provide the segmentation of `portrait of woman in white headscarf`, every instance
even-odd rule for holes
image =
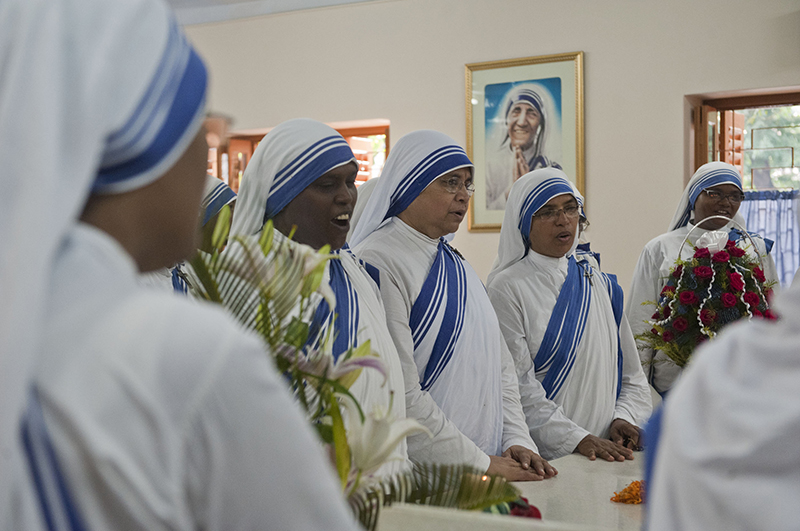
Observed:
[[[561,157],[561,132],[560,77],[533,82],[487,85],[485,97],[486,107],[486,208],[490,210],[503,210],[511,187],[516,180],[530,171],[547,167],[562,168],[557,162]]]
[[[667,233],[660,235],[646,244],[637,263],[627,303],[626,310],[634,336],[640,334],[652,328],[648,322],[655,307],[645,302],[657,302],[680,252],[683,259],[690,258],[695,250],[691,248],[703,233],[714,230],[730,232],[729,238],[737,242],[741,248],[748,245],[738,227],[746,228],[744,219],[737,213],[744,197],[741,176],[734,166],[720,162],[711,162],[700,167],[687,184]],[[639,352],[642,363],[651,385],[661,394],[669,390],[682,370],[661,352],[657,353],[639,343]],[[774,262],[769,253],[773,243],[752,234],[757,248],[747,250],[760,256],[767,281],[778,281],[778,276]],[[723,216],[704,221],[711,216]]]

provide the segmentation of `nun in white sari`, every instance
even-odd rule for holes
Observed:
[[[545,426],[544,430],[572,432],[572,446],[590,457],[616,458],[632,456],[623,448],[598,439],[611,439],[619,444],[629,438],[631,447],[639,446],[638,427],[642,427],[651,413],[650,391],[640,364],[632,333],[623,312],[622,291],[613,275],[604,274],[582,256],[575,255],[583,200],[560,169],[548,168],[534,171],[520,178],[512,187],[501,231],[498,258],[488,278],[488,293],[499,319],[501,329],[515,362],[524,407],[529,418],[537,416],[531,395],[538,396],[542,385],[548,395],[580,429],[569,426]]]
[[[354,182],[357,170],[355,158],[348,144],[340,134],[325,124],[309,119],[294,119],[278,125],[260,142],[244,174],[231,227],[231,235],[251,236],[260,234],[266,220],[273,219],[276,229],[276,237],[281,237],[279,231],[290,232],[296,226],[294,240],[318,248],[325,244],[330,245],[338,259],[328,261],[324,277],[335,294],[336,306],[332,311],[323,299],[313,309],[312,329],[322,337],[331,326],[333,341],[326,344],[335,359],[352,348],[369,341],[374,352],[379,355],[386,369],[386,379],[375,370],[365,369],[350,390],[367,414],[376,409],[388,412],[396,419],[406,418],[401,392],[403,388],[402,371],[396,349],[389,333],[377,283],[377,270],[354,257],[345,242],[356,198]],[[384,475],[401,471],[409,465],[404,439],[375,474]]]
[[[711,162],[700,167],[686,186],[668,232],[657,237],[646,244],[637,263],[630,290],[626,310],[634,336],[653,328],[648,322],[656,307],[645,302],[658,302],[661,291],[666,284],[684,241],[688,237],[680,258],[687,259],[693,255],[692,245],[708,230],[717,230],[729,232],[729,237],[753,255],[758,254],[761,258],[767,281],[777,281],[778,277],[774,262],[769,253],[773,243],[752,234],[756,246],[755,250],[738,229],[736,224],[719,218],[705,221],[695,228],[695,223],[713,215],[726,216],[744,227],[744,219],[737,213],[742,199],[742,182],[740,174],[732,165],[720,162]],[[640,358],[651,385],[662,395],[670,389],[682,370],[664,354],[639,344]]]
[[[4,0],[0,7],[0,149],[7,166],[1,177],[0,227],[7,236],[0,262],[2,311],[0,343],[2,466],[0,470],[0,528],[9,530],[160,529],[354,529],[330,468],[257,337],[245,333],[220,311],[137,285],[137,273],[173,264],[194,250],[207,149],[201,129],[205,111],[206,70],[163,2],[156,0]]]
[[[409,437],[409,455],[413,460],[468,464],[517,479],[540,479],[556,473],[533,452],[538,451],[528,432],[520,403],[516,374],[483,284],[468,263],[443,238],[457,229],[465,214],[472,184],[472,164],[461,147],[446,135],[433,131],[416,131],[401,138],[394,147],[352,238],[357,254],[380,269],[381,289],[389,326],[403,365],[407,415],[420,421],[433,433],[433,440],[418,435]]]

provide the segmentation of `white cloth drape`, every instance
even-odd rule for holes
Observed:
[[[653,474],[647,493],[648,529],[655,531],[679,529],[690,531],[712,529],[745,530],[757,529],[784,530],[796,529],[800,520],[800,462],[795,442],[800,436],[800,402],[797,391],[800,386],[800,358],[797,354],[800,328],[800,290],[793,287],[777,296],[775,307],[781,319],[777,322],[758,320],[733,324],[716,339],[698,349],[691,364],[665,400],[661,429]]]
[[[381,271],[381,294],[385,305],[388,325],[399,354],[405,379],[405,399],[408,417],[417,419],[433,433],[433,440],[422,434],[408,437],[409,455],[414,461],[427,462],[468,463],[484,470],[490,465],[488,455],[499,455],[511,445],[521,445],[538,451],[529,435],[520,404],[519,391],[513,365],[485,290],[477,275],[467,263],[467,296],[463,331],[455,347],[453,357],[429,392],[420,390],[420,380],[427,363],[416,354],[409,324],[410,312],[437,254],[438,241],[425,236],[394,217],[366,239],[355,250],[358,255]]]
[[[108,136],[122,127],[135,109],[161,58],[170,25],[165,6],[159,2],[136,0],[109,2],[98,0],[7,0],[0,5],[0,115],[0,158],[4,159],[0,200],[0,228],[5,236],[0,258],[0,378],[0,511],[5,519],[12,514],[4,508],[21,506],[9,500],[14,476],[19,471],[18,420],[34,366],[47,284],[55,253],[72,220],[77,217],[98,170]],[[151,173],[145,180],[158,176]]]
[[[36,381],[50,433],[87,529],[201,529],[218,530],[267,528],[286,529],[354,529],[351,518],[341,499],[331,467],[310,427],[290,397],[260,339],[243,331],[218,308],[137,285],[135,264],[115,240],[91,226],[81,224],[72,229],[58,257],[59,266],[52,280],[40,367]],[[313,511],[307,506],[309,498],[314,500]]]

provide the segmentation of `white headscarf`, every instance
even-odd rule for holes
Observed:
[[[206,175],[206,180],[203,199],[201,203],[201,207],[203,212],[202,225],[205,226],[209,220],[219,213],[222,208],[236,200],[236,193],[221,180],[211,175]]]
[[[466,167],[472,171],[473,166],[463,149],[453,139],[442,133],[430,130],[420,130],[408,134],[401,138],[390,152],[378,183],[367,202],[358,224],[351,238],[350,245],[355,247],[388,219],[404,211],[424,189],[439,177],[455,170]]]
[[[348,235],[348,242],[354,232],[356,227],[358,224],[365,207],[374,190],[378,183],[379,178],[373,178],[368,180],[359,186],[356,204],[353,211],[350,222],[350,229]]]
[[[505,210],[497,256],[487,279],[487,287],[497,275],[526,256],[530,246],[529,238],[532,216],[550,200],[561,195],[569,194],[576,198],[582,211],[583,197],[572,184],[563,171],[551,167],[532,171],[518,179],[511,188]],[[577,234],[572,248],[568,254],[573,252],[578,243]]]
[[[560,120],[556,119],[556,109],[549,90],[543,85],[536,83],[526,83],[513,87],[505,97],[501,108],[502,112],[495,119],[493,136],[498,139],[501,146],[507,147],[509,139],[508,134],[508,115],[515,103],[524,102],[538,110],[541,116],[540,128],[530,149],[528,162],[545,154],[545,146],[548,145],[547,156],[550,160],[560,160],[562,152],[560,142],[554,142],[550,139],[561,139],[561,127]]]
[[[742,191],[742,179],[737,169],[732,165],[721,162],[711,162],[701,166],[695,173],[685,188],[677,209],[669,226],[669,232],[684,226],[692,219],[696,199],[703,190],[722,184],[732,184]],[[743,227],[745,226],[744,218],[737,213],[733,219]]]
[[[332,128],[320,122],[305,118],[288,120],[271,130],[258,145],[244,173],[232,222],[231,235],[253,235],[261,230],[266,220],[276,215],[315,180],[327,172],[355,160],[352,150],[342,136]]]
[[[3,162],[0,226],[4,239],[0,254],[0,455],[0,507],[7,508],[14,470],[20,472],[19,418],[30,385],[53,260],[63,238],[80,213],[90,191],[110,193],[134,189],[154,181],[180,157],[203,123],[207,72],[181,33],[166,6],[159,0],[4,0],[0,6],[0,158]]]

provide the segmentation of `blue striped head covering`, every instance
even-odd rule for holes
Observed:
[[[287,206],[294,198],[325,173],[348,163],[355,163],[355,158],[349,145],[337,131],[318,121],[302,118],[282,123],[267,134],[257,147],[243,175],[231,228],[231,235],[251,235],[259,232],[267,219],[271,219]]]
[[[171,17],[165,48],[146,90],[126,122],[107,137],[98,173],[92,187],[92,193],[121,193],[145,186],[165,173],[182,155],[201,127],[204,117],[207,82],[207,73],[204,64],[178,27],[175,20]]]
[[[530,247],[530,232],[533,215],[555,197],[566,194],[572,195],[577,201],[583,215],[584,200],[582,196],[575,188],[562,170],[550,167],[529,172],[516,181],[510,190],[501,231],[497,257],[487,280],[487,287],[496,275],[526,256]]]
[[[429,130],[420,130],[408,134],[400,139],[390,153],[378,183],[365,207],[359,223],[352,236],[350,244],[354,247],[375,230],[386,220],[403,212],[436,179],[448,173],[461,168],[473,169],[473,165],[462,148],[450,137],[440,132]]]
[[[507,122],[509,113],[514,105],[519,102],[524,102],[529,104],[535,108],[542,116],[544,116],[542,99],[537,92],[526,86],[520,86],[512,91],[508,98],[508,100],[505,111],[505,117]]]
[[[703,190],[723,184],[731,184],[742,190],[743,186],[741,176],[736,168],[729,164],[721,162],[711,162],[701,166],[695,173],[685,188],[680,202],[669,228],[670,231],[685,226],[690,220],[696,199]]]
[[[224,206],[229,204],[236,200],[236,193],[222,181],[210,175],[207,175],[204,196],[201,205],[203,212],[202,226],[206,225],[210,219],[217,215]]]

